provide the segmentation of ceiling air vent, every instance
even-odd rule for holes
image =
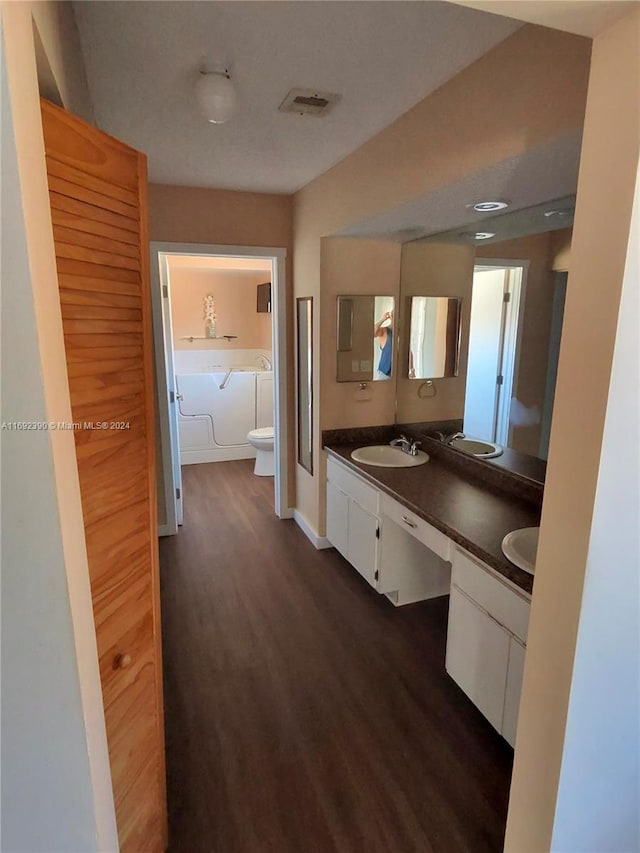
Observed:
[[[319,117],[323,116],[330,111],[335,104],[339,101],[340,95],[332,93],[321,92],[311,89],[292,89],[287,95],[279,107],[279,111],[283,112],[292,113],[304,116],[314,116]]]

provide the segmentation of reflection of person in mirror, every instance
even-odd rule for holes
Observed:
[[[374,325],[374,337],[378,340],[381,352],[378,365],[377,376],[378,379],[390,379],[392,370],[393,330],[393,317],[392,313],[387,311],[382,316],[380,320]]]

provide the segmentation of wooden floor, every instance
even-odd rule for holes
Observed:
[[[316,551],[293,521],[279,521],[273,513],[273,479],[254,477],[251,460],[184,467],[185,523],[177,536],[161,540],[170,853],[413,853],[502,850],[513,752],[444,672],[447,598],[397,609],[373,591],[334,550]]]

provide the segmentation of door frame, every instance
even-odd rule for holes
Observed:
[[[274,498],[275,514],[280,518],[292,518],[293,512],[289,501],[288,478],[288,446],[287,393],[290,377],[287,361],[286,284],[286,249],[282,247],[263,247],[151,241],[150,245],[151,265],[151,288],[154,329],[154,343],[156,364],[160,443],[166,513],[166,523],[159,526],[159,535],[174,535],[178,528],[178,510],[176,497],[175,454],[179,453],[177,436],[171,414],[170,392],[173,391],[174,406],[176,398],[175,377],[168,375],[167,350],[173,349],[171,340],[167,340],[170,325],[162,318],[167,314],[163,309],[163,285],[167,287],[166,295],[169,299],[170,285],[161,272],[167,255],[210,256],[241,259],[246,258],[269,260],[272,265],[272,337],[273,345],[275,457]]]

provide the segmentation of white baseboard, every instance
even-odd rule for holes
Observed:
[[[249,445],[244,446],[237,446],[226,448],[219,447],[207,449],[195,450],[181,450],[180,455],[180,464],[183,465],[195,464],[255,458],[256,454],[256,449]]]
[[[296,508],[293,511],[293,518],[297,524],[314,546],[316,549],[320,550],[334,547],[325,536],[319,536],[300,512]]]

